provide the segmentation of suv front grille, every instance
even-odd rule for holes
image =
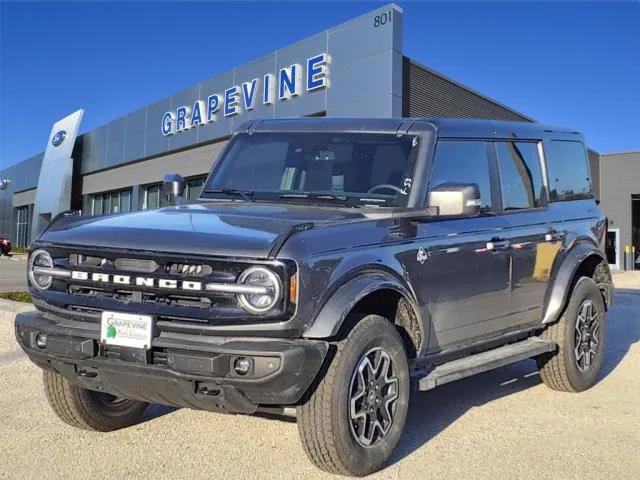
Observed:
[[[231,287],[235,287],[240,274],[256,263],[232,258],[192,258],[187,255],[155,254],[145,254],[99,251],[69,247],[62,249],[47,247],[54,259],[54,268],[75,272],[71,277],[57,276],[49,290],[36,292],[35,295],[48,303],[65,308],[72,307],[94,309],[98,311],[110,310],[152,315],[159,319],[178,319],[182,322],[228,323],[251,317],[239,304],[237,294]],[[281,320],[291,313],[283,306],[288,304],[288,288],[283,288],[285,295],[280,306],[260,317],[261,322]],[[282,262],[274,262],[269,265],[280,277],[285,285],[287,278],[293,274],[295,266]]]
[[[116,258],[113,263],[118,270],[126,271],[139,272],[151,273],[157,271],[159,267],[158,263],[153,260],[136,259],[126,258]]]
[[[208,265],[197,264],[177,263],[171,263],[167,265],[167,273],[174,275],[184,275],[200,277],[205,277],[211,275],[213,269]]]
[[[138,303],[148,303],[194,307],[206,309],[223,306],[230,307],[236,305],[235,298],[230,297],[214,299],[205,296],[169,294],[160,295],[139,290],[133,290],[117,289],[109,291],[101,288],[78,285],[69,285],[69,294],[98,298],[112,298],[120,301]]]

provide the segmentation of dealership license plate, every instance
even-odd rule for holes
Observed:
[[[101,321],[101,341],[109,345],[114,345],[144,349],[148,349],[151,345],[153,326],[153,318],[150,316],[103,311]]]

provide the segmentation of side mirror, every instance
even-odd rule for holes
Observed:
[[[428,203],[429,207],[437,207],[439,216],[462,216],[473,217],[480,215],[481,203],[481,198],[478,185],[474,183],[470,184],[462,183],[444,183],[432,189],[428,195]]]
[[[184,199],[183,196],[185,188],[185,182],[183,177],[176,173],[165,175],[161,191],[163,195],[169,196],[172,205],[180,205],[184,203]]]

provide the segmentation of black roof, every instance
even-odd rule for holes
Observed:
[[[256,120],[246,122],[239,127],[238,131],[301,131],[338,131],[392,133],[408,131],[408,128],[434,130],[438,132],[439,137],[500,138],[541,138],[544,133],[549,132],[573,136],[581,133],[570,129],[529,122],[474,119],[442,118],[342,118],[321,117]]]

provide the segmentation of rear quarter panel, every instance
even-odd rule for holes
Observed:
[[[553,226],[565,234],[551,266],[549,284],[546,292],[543,319],[545,323],[553,322],[558,318],[569,295],[574,274],[582,261],[589,256],[595,254],[605,258],[603,250],[607,227],[606,218],[593,199],[587,200],[568,201],[549,204],[549,212],[553,218]]]

